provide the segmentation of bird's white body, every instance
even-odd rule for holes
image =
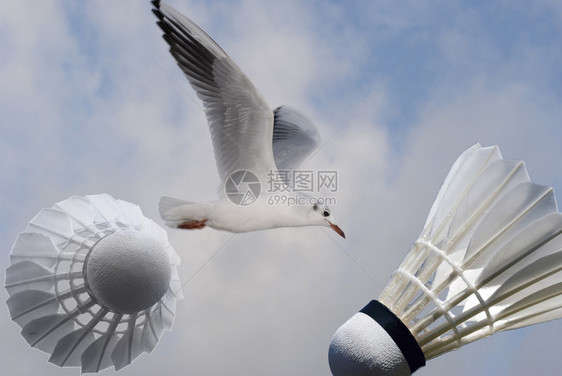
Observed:
[[[460,156],[451,169],[431,209],[422,233],[376,302],[386,311],[382,320],[378,318],[381,310],[368,310],[373,320],[364,320],[365,313],[357,313],[335,333],[330,349],[330,364],[334,375],[403,375],[400,366],[393,368],[390,364],[404,364],[404,359],[411,359],[410,354],[424,355],[411,372],[430,359],[501,330],[513,329],[562,317],[562,215],[558,209],[552,188],[531,183],[523,162],[504,160],[497,147],[482,147],[475,145]],[[365,357],[365,344],[371,341],[384,342],[388,339],[374,334],[365,340],[365,325],[380,326],[390,334],[403,325],[408,335],[397,336],[397,343],[411,335],[414,346],[405,346],[406,352],[390,358],[374,352]],[[388,321],[395,323],[388,327]]]
[[[182,205],[179,200],[170,199],[178,205],[170,209],[161,209],[162,216],[168,226],[176,227],[183,222],[206,220],[205,225],[214,229],[237,233],[255,231],[273,228],[311,226],[329,226],[328,220],[315,214],[314,210],[309,210],[312,205],[286,204],[273,204],[271,199],[276,196],[266,194],[259,197],[256,201],[249,205],[236,205],[226,198],[210,202],[188,203],[184,201]],[[304,201],[302,196],[295,196],[293,200],[287,200],[293,202]],[[161,201],[161,206],[166,204],[169,198],[164,197]]]
[[[320,136],[311,121],[294,109],[283,105],[273,111],[248,78],[221,48],[200,28],[192,21],[167,4],[154,0],[154,13],[159,19],[158,24],[164,32],[164,38],[170,46],[170,52],[203,103],[208,120],[222,189],[226,186],[233,175],[240,171],[250,171],[259,181],[266,182],[269,176],[280,170],[293,171],[320,145]],[[319,209],[308,201],[304,204],[297,202],[291,206],[271,205],[265,191],[252,205],[233,204],[223,193],[215,203],[189,203],[165,197],[160,201],[160,214],[170,227],[188,229],[197,229],[208,227],[231,232],[247,232],[279,227],[316,226],[330,226],[343,237],[343,231],[335,225],[329,209],[325,206]],[[285,181],[288,196],[297,195],[290,190],[290,182]]]

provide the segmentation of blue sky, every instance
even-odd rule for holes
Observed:
[[[319,228],[283,229],[234,236],[210,230],[191,233],[169,230],[170,240],[182,258],[179,275],[186,281],[226,241],[226,245],[184,288],[185,299],[178,304],[176,323],[151,356],[143,356],[119,374],[215,374],[322,375],[328,373],[327,352],[329,340],[337,327],[378,294],[417,236],[440,185],[454,159],[473,143],[499,144],[505,159],[525,159],[532,180],[562,190],[562,105],[562,5],[556,1],[430,2],[366,2],[177,1],[171,3],[207,31],[249,76],[273,108],[285,103],[301,109],[316,123],[324,140],[337,133],[308,164],[310,168],[334,169],[339,172],[338,203],[332,210],[349,239],[330,238]],[[0,113],[0,255],[5,268],[12,241],[38,211],[68,197],[105,192],[140,205],[146,215],[160,222],[156,205],[161,194],[193,200],[213,200],[218,182],[205,115],[187,96],[196,97],[169,54],[147,1],[123,2],[20,1],[7,0],[0,3]],[[562,364],[559,355],[562,322],[553,322],[508,333],[502,333],[431,361],[415,375],[486,374],[501,375],[556,374]],[[5,330],[0,343],[0,374],[76,375],[78,370],[60,370],[47,362],[48,356],[28,347],[3,309],[0,315]],[[341,249],[348,253],[369,275],[360,270]],[[404,66],[387,85],[383,84]]]

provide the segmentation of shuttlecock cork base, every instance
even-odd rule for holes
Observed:
[[[329,348],[329,364],[333,375],[351,375],[364,376],[381,375],[408,376],[419,368],[425,365],[425,358],[422,350],[415,339],[406,326],[399,318],[380,302],[373,300],[338,329],[334,335]]]
[[[111,233],[96,243],[86,257],[83,268],[85,283],[91,297],[104,307],[114,312],[128,314],[138,312],[148,308],[159,301],[167,291],[171,276],[171,272],[167,252],[163,245],[152,238],[137,231],[129,231]]]

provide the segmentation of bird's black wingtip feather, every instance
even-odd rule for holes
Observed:
[[[155,16],[160,20],[162,20],[164,17],[160,10],[155,8],[153,8],[152,11]]]
[[[152,3],[154,7],[159,9],[160,7],[160,0],[154,0],[150,3]]]

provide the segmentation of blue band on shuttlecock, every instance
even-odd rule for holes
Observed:
[[[384,305],[376,300],[372,300],[360,311],[375,320],[390,336],[399,348],[406,360],[412,373],[419,368],[425,366],[425,357],[421,348],[414,337],[404,323],[391,311]]]

